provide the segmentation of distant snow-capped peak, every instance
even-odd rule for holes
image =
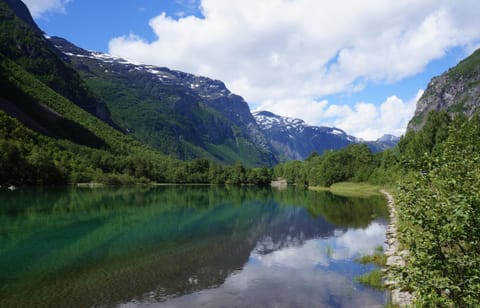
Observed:
[[[252,113],[258,125],[263,129],[270,129],[274,126],[280,127],[284,127],[288,129],[301,129],[308,125],[303,120],[296,118],[292,118],[288,117],[280,116],[268,111],[259,111]]]
[[[381,137],[377,139],[377,141],[382,142],[398,142],[400,139],[401,138],[390,134],[386,134]]]
[[[335,135],[347,137],[352,137],[347,135],[345,131],[334,127],[316,126],[311,125],[307,124],[304,120],[296,118],[287,117],[278,115],[268,111],[258,111],[252,113],[258,125],[263,129],[281,128],[290,129],[294,129],[302,131],[306,128],[308,128],[312,130],[316,130]]]

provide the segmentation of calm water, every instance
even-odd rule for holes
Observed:
[[[385,240],[386,210],[384,198],[357,199],[338,197],[328,193],[293,190],[280,191],[213,187],[161,187],[157,188],[89,189],[59,189],[0,191],[0,307],[270,307],[381,307],[385,302],[387,294],[358,284],[353,278],[371,270],[374,266],[357,264],[354,259],[362,254],[370,253]]]

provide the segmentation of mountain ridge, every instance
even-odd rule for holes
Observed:
[[[268,111],[258,111],[253,113],[258,125],[270,141],[277,152],[281,155],[284,160],[304,160],[313,152],[320,154],[328,150],[333,150],[340,149],[351,144],[363,143],[368,145],[371,150],[375,152],[382,151],[388,148],[395,146],[400,138],[390,135],[385,135],[374,141],[368,141],[349,135],[344,131],[335,127],[318,126],[310,125],[300,119],[281,116]]]
[[[232,163],[239,160],[249,165],[274,165],[277,161],[268,142],[259,130],[247,104],[242,97],[231,93],[221,81],[174,70],[168,68],[136,63],[104,53],[84,50],[61,38],[53,37],[49,40],[67,56],[72,64],[97,95],[106,101],[116,123],[128,133],[168,154],[176,153],[177,158],[186,159],[204,156],[221,162]],[[125,85],[119,88],[119,84]]]
[[[291,137],[287,130],[277,126],[278,130],[274,133],[258,119],[258,113],[251,113],[248,105],[241,96],[231,93],[222,81],[157,66],[139,63],[104,53],[85,50],[73,44],[62,38],[53,37],[49,40],[68,57],[70,61],[87,81],[94,75],[99,76],[114,72],[121,74],[144,73],[144,79],[148,78],[162,87],[162,91],[169,91],[164,87],[180,87],[175,91],[183,91],[191,94],[208,107],[212,108],[233,122],[250,137],[251,142],[272,155],[269,162],[277,162],[298,159],[302,160],[306,158],[313,152],[322,153],[326,150],[339,149],[353,143],[365,143],[374,151],[380,151],[394,146],[398,139],[388,141],[384,140],[368,141],[346,134],[343,130],[337,128],[312,126],[299,119],[291,119],[291,121],[297,121],[301,128],[301,132],[296,132],[295,137]],[[205,135],[214,142],[219,130],[209,130]],[[116,109],[115,102],[111,101],[109,107],[114,114]],[[189,139],[190,142],[197,140],[202,138],[200,135]],[[269,113],[270,117],[274,118],[279,116]],[[197,146],[206,146],[202,143],[196,143]],[[136,78],[132,84],[138,83]],[[125,129],[132,131],[120,123]],[[284,123],[284,127],[288,127],[288,123]],[[309,134],[308,139],[303,135]],[[99,65],[103,69],[98,71]],[[90,84],[93,88],[96,84]],[[182,110],[176,109],[177,113]],[[293,138],[299,140],[288,140]],[[110,100],[104,97],[107,102]],[[131,76],[126,78],[131,80]],[[280,132],[284,136],[279,136]],[[289,118],[281,117],[286,120]]]

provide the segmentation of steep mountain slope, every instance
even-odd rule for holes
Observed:
[[[20,0],[2,0],[0,3],[0,53],[14,62],[31,74],[32,74],[55,91],[90,113],[111,124],[110,116],[105,104],[95,97],[82,80],[78,74],[59,57],[61,53],[52,46],[43,36],[42,32],[35,23],[25,5]]]
[[[448,112],[449,114],[462,113],[470,117],[477,111],[480,104],[480,48],[471,55],[443,74],[432,79],[424,93],[418,102],[414,116],[408,125],[408,130],[413,130],[417,131],[421,129],[425,123],[427,116],[430,111],[438,111],[442,110]]]
[[[63,39],[55,37],[49,40],[68,57],[73,65],[96,94],[104,99],[112,113],[112,119],[126,132],[164,152],[185,159],[204,157],[227,163],[242,161],[247,165],[271,165],[277,162],[272,152],[269,143],[259,129],[245,101],[239,96],[232,94],[221,81],[211,79],[155,66],[137,64],[106,54],[84,50]]]
[[[0,0],[0,185],[13,184],[17,185],[34,184],[48,184],[87,181],[100,181],[105,182],[109,179],[131,179],[132,176],[143,177],[158,181],[165,181],[168,172],[181,163],[159,153],[122,133],[106,123],[107,118],[99,119],[97,110],[109,110],[90,92],[77,73],[59,58],[50,43],[34,28],[17,16],[4,0]],[[21,16],[29,16],[28,11],[23,11]],[[27,9],[20,5],[15,10]],[[33,128],[35,132],[25,127]]]
[[[253,114],[259,126],[278,154],[279,154],[282,161],[295,160],[304,160],[313,152],[320,154],[327,150],[333,150],[343,148],[350,144],[357,143],[366,143],[372,151],[376,152],[384,150],[395,146],[400,138],[390,135],[386,135],[375,141],[366,141],[347,134],[341,129],[329,127],[322,127],[307,125],[303,120],[290,118],[277,115],[267,111],[260,111]]]
[[[28,9],[25,4],[21,1],[17,0],[4,0],[5,3],[12,9],[16,16],[20,18],[23,21],[33,30],[40,34],[43,34],[43,32],[37,25],[34,21]]]

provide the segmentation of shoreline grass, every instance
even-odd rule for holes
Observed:
[[[379,269],[385,267],[387,258],[383,251],[383,247],[380,245],[375,248],[375,249],[373,254],[369,255],[365,255],[360,257],[356,259],[356,262],[363,264],[367,264],[372,263],[379,267],[379,268],[373,270],[363,275],[355,277],[356,281],[362,284],[370,286],[376,289],[383,290],[385,289],[385,285],[383,283],[384,273]]]
[[[380,267],[385,267],[387,258],[385,254],[384,255],[383,247],[380,245],[375,248],[374,254],[370,255],[365,255],[360,257],[356,259],[356,262],[363,264],[367,264],[372,263]]]
[[[355,277],[355,280],[360,283],[374,288],[380,290],[384,290],[385,286],[383,284],[383,276],[384,276],[383,272],[379,269],[376,269],[372,271],[360,276]]]
[[[315,186],[309,187],[310,190],[317,191],[327,191],[333,194],[341,196],[350,197],[355,197],[366,198],[374,196],[380,196],[382,195],[380,191],[381,187],[367,183],[363,182],[359,183],[351,182],[339,182],[341,183],[336,183],[329,187],[325,187]]]

